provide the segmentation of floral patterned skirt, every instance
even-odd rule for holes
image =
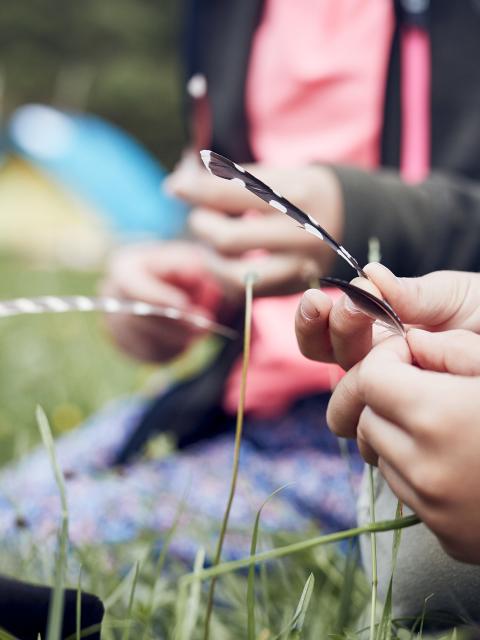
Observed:
[[[138,424],[148,405],[143,398],[118,401],[94,416],[73,432],[57,440],[57,455],[66,478],[70,538],[74,545],[127,542],[147,530],[161,537],[170,529],[182,504],[182,514],[173,539],[172,552],[190,562],[200,545],[213,550],[228,495],[233,456],[234,419],[226,419],[225,433],[156,459],[142,457],[119,469],[111,466],[110,461]],[[354,526],[356,494],[360,482],[362,463],[358,453],[352,446],[342,452],[339,442],[326,428],[325,413],[329,395],[325,394],[300,400],[283,416],[273,419],[246,419],[240,459],[240,469],[224,557],[237,557],[247,554],[256,512],[269,495],[281,486],[285,487],[268,502],[262,512],[261,529],[268,532],[298,532],[315,527],[328,531]],[[0,475],[0,538],[11,547],[20,538],[30,537],[32,544],[54,543],[61,518],[58,492],[46,452],[40,448],[17,463],[3,469]]]

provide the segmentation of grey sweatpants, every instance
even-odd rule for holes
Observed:
[[[447,620],[452,620],[457,625],[460,621],[480,623],[480,566],[461,563],[448,556],[443,550],[435,536],[422,523],[413,527],[402,530],[393,583],[393,618],[407,618],[414,620],[420,617],[425,606],[426,616],[433,626],[452,626]],[[379,597],[383,599],[387,591],[392,569],[392,554],[393,532],[377,533],[377,566],[379,586]],[[395,518],[397,499],[376,468],[374,473],[376,521],[386,520]],[[358,517],[360,525],[370,522],[368,468],[366,468],[362,482],[362,487],[358,505]],[[364,535],[361,539],[362,560],[367,574],[371,577],[371,557],[370,536]],[[413,513],[404,506],[404,516]]]

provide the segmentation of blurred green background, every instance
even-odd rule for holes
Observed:
[[[97,114],[134,135],[168,169],[174,165],[185,142],[182,112],[183,74],[180,62],[180,2],[172,0],[30,0],[3,0],[0,4],[0,95],[1,117],[3,124],[18,106],[32,102]],[[152,370],[126,358],[110,343],[96,314],[67,314],[62,316],[22,317],[0,320],[0,464],[20,454],[39,441],[34,415],[35,405],[40,404],[46,409],[56,435],[72,428],[111,399],[141,389],[152,374]],[[59,193],[52,193],[40,174],[32,173],[25,164],[15,159],[6,163],[0,174],[0,216],[5,240],[7,219],[16,216],[20,233],[32,235],[27,250],[18,254],[2,246],[0,250],[0,298],[48,294],[94,293],[102,268],[101,264],[89,270],[75,271],[48,259],[48,251],[40,252],[41,260],[33,249],[35,243],[40,244],[40,235],[49,233],[45,217],[48,206],[76,215],[73,205]],[[32,226],[17,215],[16,207],[30,211]]]
[[[0,4],[0,71],[3,83],[4,118],[16,107],[27,102],[38,102],[93,112],[121,126],[138,138],[169,168],[174,163],[182,146],[184,134],[181,115],[182,75],[178,53],[181,2],[172,0],[39,0],[3,0]]]

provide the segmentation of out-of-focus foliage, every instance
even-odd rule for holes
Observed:
[[[180,58],[180,8],[182,3],[178,0],[2,0],[0,4],[0,67],[4,88],[4,111],[6,116],[16,107],[26,102],[39,102],[96,113],[125,128],[147,146],[165,165],[170,166],[178,157],[183,141],[181,96],[183,77]]]

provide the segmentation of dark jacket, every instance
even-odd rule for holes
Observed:
[[[438,269],[480,270],[480,0],[431,0],[427,15],[432,54],[431,121],[431,173],[428,179],[414,187],[403,182],[398,173],[401,130],[400,93],[399,30],[410,15],[396,2],[397,27],[392,45],[385,99],[385,111],[382,141],[382,168],[374,173],[348,167],[334,165],[343,192],[345,215],[345,231],[341,242],[363,265],[367,260],[368,239],[373,236],[379,237],[383,262],[399,275],[418,275]],[[244,92],[250,44],[261,15],[262,2],[258,0],[190,0],[192,5],[188,73],[201,72],[207,76],[213,120],[212,148],[238,162],[253,161],[248,142],[248,127],[244,106]],[[343,261],[338,258],[332,275],[349,279],[352,274]]]

